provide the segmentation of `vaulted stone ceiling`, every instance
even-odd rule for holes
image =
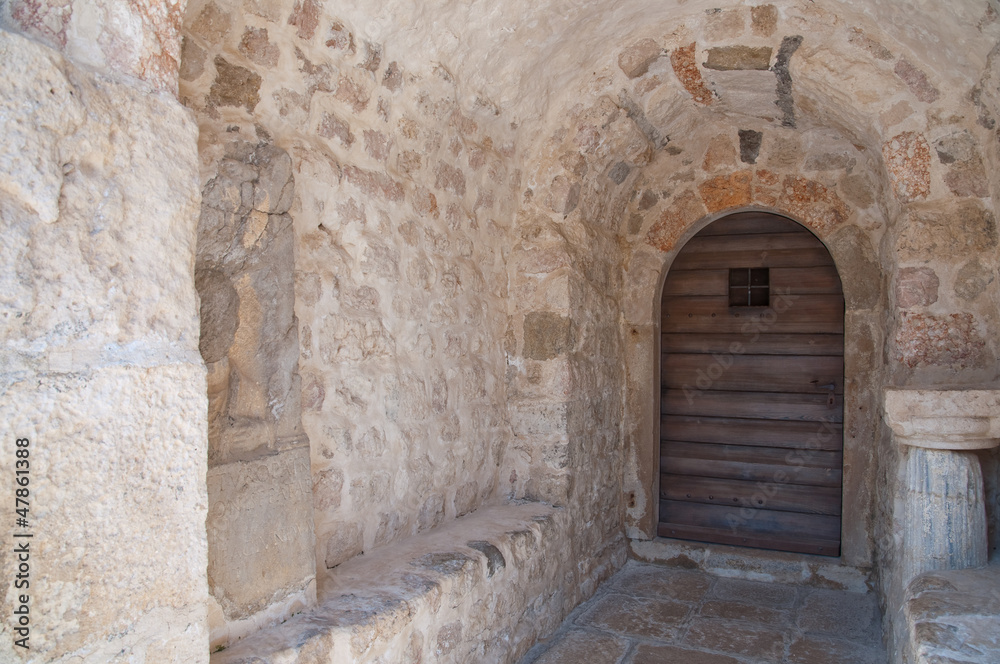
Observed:
[[[749,18],[749,4],[697,0],[656,2],[648,0],[574,2],[570,0],[538,2],[534,0],[459,2],[441,0],[416,4],[394,0],[375,2],[355,0],[325,7],[353,25],[360,39],[386,44],[388,59],[403,57],[412,65],[444,66],[462,82],[472,103],[477,97],[528,129],[547,115],[556,117],[586,93],[615,87],[617,53],[630,44],[649,37],[667,44],[694,40],[697,25],[716,16],[714,35],[724,42],[738,42],[734,25]],[[816,101],[834,105],[848,101],[836,90],[838,78],[866,77],[869,62],[881,55],[865,49],[849,51],[840,47],[853,27],[887,48],[894,62],[901,55],[925,72],[944,96],[964,97],[978,80],[1000,32],[992,3],[969,0],[945,4],[923,0],[830,1],[777,2],[780,33],[808,35],[801,48],[821,54],[822,66],[808,71],[797,70],[794,59],[790,69],[797,86],[815,88]],[[746,30],[752,40],[762,43],[761,32]],[[746,18],[722,18],[726,12],[747,14]],[[821,122],[825,111],[816,109]]]

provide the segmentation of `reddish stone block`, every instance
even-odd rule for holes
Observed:
[[[211,86],[208,98],[209,105],[213,107],[222,106],[244,106],[248,112],[252,112],[260,100],[259,92],[262,81],[261,75],[246,68],[229,63],[221,56],[217,56],[214,62],[217,74]]]
[[[702,183],[698,189],[708,211],[713,212],[749,205],[752,199],[751,194],[751,171],[739,171],[734,173],[713,178]]]
[[[752,605],[759,608],[764,607],[776,609],[791,609],[795,604],[797,597],[797,588],[793,585],[764,582],[733,578],[719,580],[713,589],[711,596],[716,599],[729,602],[738,602]]]
[[[318,0],[297,0],[289,17],[288,24],[297,27],[297,34],[300,39],[306,40],[310,40],[314,35],[319,22],[319,16],[321,7]]]
[[[369,91],[351,79],[346,77],[341,77],[339,81],[336,93],[336,98],[350,105],[355,113],[359,113],[365,109],[369,103],[370,97]]]
[[[43,41],[60,49],[66,46],[66,32],[73,10],[72,1],[53,2],[49,0],[14,0],[10,5],[10,15],[14,22],[26,34],[39,38]]]
[[[766,169],[759,169],[755,172],[757,183],[766,186],[776,186],[780,180],[779,176],[775,173]]]
[[[464,136],[469,136],[478,132],[478,123],[474,120],[466,116],[457,109],[452,112],[450,121],[450,125],[454,127]]]
[[[417,187],[413,195],[413,206],[415,211],[419,214],[425,217],[432,217],[436,218],[440,215],[435,195],[430,191],[423,187]]]
[[[918,100],[927,103],[931,103],[937,100],[940,95],[939,91],[931,84],[927,78],[926,74],[904,58],[900,58],[896,65],[894,70],[896,75],[906,83],[910,90]]]
[[[443,162],[437,167],[435,187],[436,189],[448,191],[458,196],[464,196],[466,192],[466,181],[464,173],[457,168]]]
[[[681,235],[696,221],[707,213],[703,202],[693,191],[689,190],[677,196],[669,207],[663,213],[647,234],[646,242],[660,251],[666,252],[673,249]]]
[[[736,149],[732,137],[726,134],[720,134],[710,139],[703,162],[702,167],[703,171],[711,171],[721,167],[731,168],[736,165]]]
[[[338,138],[345,147],[350,147],[354,141],[354,136],[347,122],[332,114],[328,113],[324,113],[318,128],[319,135],[325,138]]]
[[[882,664],[885,660],[885,654],[879,649],[852,641],[810,636],[801,636],[790,646],[788,661],[797,664],[813,664],[817,662],[851,662],[851,664]]]
[[[806,224],[815,231],[823,233],[845,222],[849,216],[849,210],[847,206],[834,191],[813,180],[796,176],[786,176],[776,205]]]
[[[875,643],[881,635],[881,616],[875,596],[869,593],[849,593],[825,589],[813,589],[804,599],[798,614],[798,627],[809,634],[822,634],[834,638],[851,640],[860,643]]]
[[[269,41],[268,30],[264,28],[259,29],[248,27],[243,34],[238,48],[241,53],[256,64],[268,67],[273,67],[277,65],[280,53],[279,47]]]
[[[577,620],[578,624],[587,625],[618,634],[664,640],[675,638],[691,608],[689,604],[669,600],[653,598],[640,598],[610,593],[594,603],[593,607]]]
[[[419,170],[422,166],[422,157],[418,152],[412,151],[402,151],[397,156],[397,168],[403,173],[410,174]]]
[[[402,85],[402,70],[398,64],[394,61],[389,63],[383,76],[382,84],[390,91],[397,91]]]
[[[696,602],[701,600],[709,588],[710,579],[703,573],[686,570],[669,569],[656,565],[635,565],[627,567],[618,574],[612,586],[614,591],[639,596],[657,597],[687,602]]]
[[[351,165],[345,167],[343,172],[346,180],[369,195],[393,201],[401,201],[404,197],[404,191],[402,186],[384,173],[373,172],[361,169]]]
[[[891,60],[893,57],[892,52],[888,50],[885,46],[869,37],[862,29],[854,27],[850,31],[849,42],[854,45],[866,51],[877,59],[884,60]]]
[[[778,13],[777,8],[773,5],[769,4],[753,7],[751,9],[752,31],[754,35],[766,37],[773,35],[777,28],[778,18]]]
[[[327,41],[324,43],[327,47],[339,50],[343,50],[353,54],[356,52],[356,48],[353,35],[340,21],[334,21],[330,28]]]
[[[591,662],[595,664],[614,664],[620,661],[628,649],[629,645],[628,641],[612,635],[591,632],[583,630],[572,630],[563,637],[536,660],[534,664],[578,664],[582,662]]]
[[[780,627],[789,623],[789,616],[787,611],[760,606],[755,604],[717,600],[705,601],[701,607],[699,615],[703,617],[710,617],[746,621],[771,626]]]
[[[637,649],[632,664],[740,664],[739,660],[728,656],[703,652],[667,645],[640,644]]]
[[[984,362],[985,342],[976,329],[973,315],[968,313],[958,313],[942,316],[908,312],[903,311],[900,316],[895,337],[898,361],[911,368],[922,366],[948,366],[960,368],[978,367]]]
[[[388,158],[392,145],[392,141],[384,134],[376,130],[371,130],[365,129],[364,134],[365,148],[367,153],[374,159],[381,162],[385,162]]]
[[[783,656],[785,647],[783,631],[738,621],[704,618],[694,618],[682,643],[691,646],[725,652],[766,661],[777,661]]]
[[[930,193],[930,147],[924,136],[913,132],[903,132],[885,143],[882,150],[895,194],[901,201],[906,202],[926,198]]]
[[[671,53],[671,63],[674,71],[683,86],[692,96],[697,103],[708,105],[712,102],[712,93],[705,84],[695,60],[696,44],[692,42],[689,46],[676,49]]]

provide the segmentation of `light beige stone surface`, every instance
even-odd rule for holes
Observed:
[[[190,583],[214,586],[210,620],[218,646],[305,608],[322,576],[501,502],[524,499],[558,505],[568,514],[548,596],[535,607],[542,623],[555,624],[620,557],[626,533],[636,554],[733,569],[732,559],[713,550],[653,550],[658,504],[656,388],[661,284],[678,250],[707,223],[736,210],[763,210],[791,216],[829,247],[844,285],[846,309],[843,566],[762,558],[741,570],[750,579],[802,576],[835,586],[855,585],[870,572],[886,604],[897,662],[903,631],[899,546],[906,463],[882,416],[886,388],[981,390],[998,381],[996,192],[1000,90],[998,7],[991,1],[782,0],[754,6],[696,0],[441,2],[280,0],[10,0],[0,3],[0,24],[40,42],[4,34],[0,44],[0,220],[0,289],[3,386],[38,376],[182,366],[194,372],[174,392],[207,400],[209,561]],[[458,616],[447,616],[372,659],[458,658],[483,640]],[[819,639],[787,645],[790,658],[851,651],[841,642]],[[984,502],[996,531],[997,463],[985,454]],[[292,657],[346,657],[355,644],[320,640]],[[398,605],[389,602],[371,620],[405,632]],[[184,417],[190,404],[168,401],[162,418]],[[922,431],[935,426],[908,416],[903,426]],[[514,622],[515,611],[498,600],[496,613]],[[290,566],[268,577],[277,554]],[[509,636],[521,646],[539,634]]]
[[[1000,408],[1000,393],[989,390],[889,390],[885,396],[886,419],[901,442],[905,444],[942,450],[963,450],[986,449],[1000,445]]]
[[[70,373],[46,372],[18,378],[5,387],[0,412],[11,431],[31,439],[30,549],[31,651],[27,660],[14,649],[10,622],[4,621],[0,657],[8,661],[55,662],[123,662],[161,658],[167,661],[207,661],[205,510],[205,423],[202,366],[177,364],[158,367],[108,367]],[[10,544],[0,560],[5,578],[13,579],[19,563]],[[11,584],[1,605],[5,615],[12,615],[19,593]]]
[[[30,571],[31,634],[27,653],[14,646],[11,620],[3,620],[0,660],[42,662],[207,661],[206,585],[205,370],[197,355],[197,299],[191,275],[197,202],[195,124],[171,96],[133,88],[73,65],[43,45],[0,30],[0,160],[4,173],[0,196],[3,265],[2,368],[0,408],[6,439],[30,438],[30,501],[27,522],[32,533]],[[0,559],[4,577],[12,580],[20,564],[10,543]],[[11,617],[20,593],[10,584],[0,604],[4,616]],[[2,468],[12,482],[15,456],[5,442]],[[4,535],[12,543],[13,520]]]

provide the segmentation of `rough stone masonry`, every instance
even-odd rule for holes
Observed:
[[[0,487],[13,482],[12,441],[31,438],[34,542],[31,651],[13,645],[14,590],[0,594],[0,660],[21,662],[208,662],[211,650],[233,649],[290,619],[329,626],[332,613],[351,624],[346,642],[321,630],[285,653],[286,661],[516,661],[655,533],[658,493],[659,290],[676,252],[703,226],[733,211],[764,210],[792,217],[822,239],[837,264],[846,295],[843,564],[868,573],[879,593],[892,661],[919,661],[904,605],[914,592],[902,562],[915,488],[902,479],[911,456],[882,418],[887,390],[995,391],[998,378],[997,222],[1000,9],[994,0],[863,2],[856,0],[623,0],[570,7],[546,0],[336,3],[310,0],[0,0],[0,417]],[[425,540],[462,563],[399,581],[411,600],[355,583],[352,570],[376,556],[407,572]],[[990,551],[1000,542],[997,451],[984,447],[962,466],[979,472]],[[442,597],[490,602],[491,613],[463,622],[431,610]],[[5,526],[0,575],[13,579],[12,526]],[[542,526],[521,511],[537,509],[555,513]],[[330,604],[349,585],[359,604]],[[498,513],[510,531],[487,528]]]

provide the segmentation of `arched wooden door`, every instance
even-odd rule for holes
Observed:
[[[833,556],[839,555],[842,499],[844,301],[840,279],[828,250],[809,230],[789,219],[764,212],[732,214],[707,226],[683,247],[670,269],[664,287],[661,314],[661,420],[659,536]]]

